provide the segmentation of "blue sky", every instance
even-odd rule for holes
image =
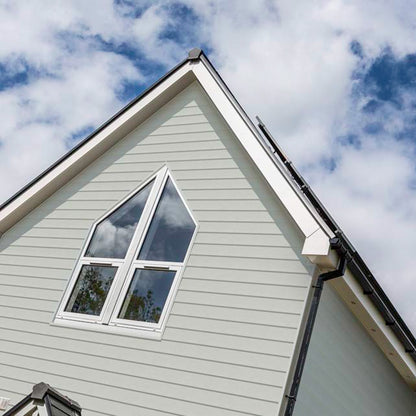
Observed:
[[[198,0],[168,1],[135,1],[79,0],[60,2],[50,0],[14,1],[0,0],[0,106],[2,110],[0,128],[0,199],[4,200],[186,56],[188,50],[197,45],[204,49],[250,116],[259,115],[316,191],[365,259],[412,329],[416,332],[416,312],[412,295],[416,290],[416,231],[416,8],[406,1],[365,2],[361,0],[273,1],[264,0],[228,1]]]

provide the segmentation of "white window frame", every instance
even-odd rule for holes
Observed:
[[[96,220],[91,228],[61,301],[53,322],[56,325],[69,326],[108,332],[123,332],[130,335],[142,336],[161,337],[179,285],[180,280],[198,230],[198,224],[167,166],[165,166],[152,175],[102,216]],[[195,226],[194,231],[185,255],[183,262],[171,262],[147,260],[138,260],[138,256],[147,234],[168,179],[170,179],[189,214]],[[140,218],[124,259],[89,257],[85,255],[96,229],[99,224],[152,181],[154,181]],[[167,297],[158,323],[154,323],[122,319],[118,316],[136,269],[175,271],[176,273]],[[97,266],[111,266],[118,267],[99,316],[64,311],[67,305],[77,282],[81,270],[84,265]]]

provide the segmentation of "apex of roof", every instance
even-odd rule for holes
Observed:
[[[193,48],[193,49],[189,51],[188,55],[188,59],[191,60],[195,60],[199,59],[201,55],[204,52],[199,48]]]

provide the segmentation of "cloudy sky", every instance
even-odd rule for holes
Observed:
[[[275,0],[214,1],[208,0],[161,1],[54,0],[24,1],[0,0],[0,200],[6,199],[183,58],[194,45],[203,48],[238,99],[252,117],[259,114],[358,249],[411,328],[416,332],[416,173],[416,6],[413,0]]]

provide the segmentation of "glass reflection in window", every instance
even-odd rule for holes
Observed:
[[[148,269],[136,269],[118,317],[123,319],[147,322],[158,323],[175,276],[176,271],[164,271]]]
[[[170,177],[167,181],[158,205],[139,255],[139,260],[150,260],[170,262],[183,262],[186,253],[193,235],[195,229],[195,225],[188,211],[182,201]]]
[[[101,312],[118,267],[106,266],[97,266],[83,265],[70,298],[65,309],[66,312],[70,312],[91,315],[99,316]]]
[[[125,256],[142,213],[153,184],[153,181],[127,201],[100,223],[98,224],[85,254],[86,257],[112,258],[123,259]]]

